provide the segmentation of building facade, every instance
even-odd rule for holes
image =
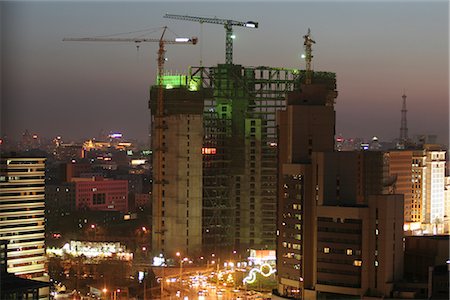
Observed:
[[[0,161],[1,170],[0,175],[0,239],[7,242],[7,271],[18,276],[29,279],[33,279],[43,281],[48,281],[48,277],[46,269],[45,240],[45,158],[21,157],[2,157]]]
[[[445,152],[438,145],[425,145],[426,161],[426,180],[425,184],[426,196],[422,211],[424,222],[428,224],[435,224],[435,226],[439,226],[444,222],[445,208],[444,190],[445,170]]]
[[[164,114],[162,134],[162,144],[156,149],[158,135],[153,134],[157,129],[155,120],[152,124],[152,143],[154,148],[153,163],[153,170],[157,173],[160,167],[160,174],[153,174],[152,205],[152,251],[155,255],[162,254],[166,257],[174,257],[178,251],[184,256],[200,254],[202,245],[202,173],[203,155],[202,151],[203,139],[203,97],[201,93],[189,90],[187,86],[180,81],[169,84],[170,77],[164,77]],[[153,121],[155,117],[158,93],[158,85],[151,88],[150,105]]]
[[[315,299],[360,298],[365,295],[380,297],[392,296],[393,287],[392,283],[400,279],[403,273],[402,243],[403,233],[403,195],[382,195],[389,190],[386,181],[387,173],[382,152],[333,152],[335,116],[333,105],[336,94],[332,85],[322,85],[313,82],[309,85],[300,86],[300,91],[289,94],[287,109],[277,113],[279,133],[278,217],[277,248],[278,298],[290,297],[296,299]]]
[[[119,211],[123,213],[128,213],[128,180],[113,180],[100,177],[94,177],[92,178],[73,178],[75,193],[75,204],[76,210],[80,210],[87,209],[92,210],[115,211]]]
[[[445,194],[445,181],[446,153],[441,146],[434,144],[425,144],[418,149],[390,151],[385,154],[389,175],[395,177],[394,189],[396,193],[403,194],[405,198],[405,228],[413,233],[422,234],[431,234],[442,233],[448,230],[448,217]]]

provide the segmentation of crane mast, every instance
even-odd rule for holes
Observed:
[[[311,37],[310,27],[309,29],[308,27],[308,31],[307,35],[303,36],[304,40],[305,55],[306,67],[306,75],[305,84],[311,84],[312,78],[312,71],[311,64],[313,56],[312,53],[312,44],[315,44],[315,42]]]
[[[164,252],[164,248],[162,242],[165,230],[163,225],[162,218],[163,204],[162,187],[165,182],[162,163],[165,150],[164,145],[164,131],[166,128],[164,112],[164,94],[163,81],[165,57],[165,44],[197,44],[198,39],[196,37],[188,38],[176,38],[173,40],[165,40],[164,37],[167,27],[163,27],[163,31],[159,39],[145,38],[118,38],[96,37],[74,38],[64,38],[63,41],[94,42],[133,42],[138,45],[142,42],[159,42],[158,57],[157,61],[158,63],[158,92],[154,126],[156,138],[154,141],[156,141],[155,145],[152,145],[154,158],[153,160],[154,180],[157,189],[153,193],[154,197],[153,204],[153,216],[154,216],[152,232],[158,235],[156,241],[156,245],[152,245],[153,249],[159,249],[160,253]]]
[[[188,21],[192,21],[201,23],[207,23],[224,25],[226,33],[226,37],[225,46],[226,51],[225,60],[226,64],[232,64],[233,58],[233,39],[234,39],[232,26],[238,26],[252,28],[258,28],[258,22],[250,21],[245,22],[232,20],[222,19],[216,18],[198,17],[194,16],[182,15],[166,14],[163,18],[168,18]]]

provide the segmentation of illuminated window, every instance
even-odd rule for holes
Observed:
[[[329,253],[330,252],[330,248],[328,247],[324,247],[323,252],[325,253]]]
[[[362,261],[360,260],[354,260],[353,265],[359,267],[361,267],[362,263]]]
[[[352,249],[347,249],[346,252],[347,255],[352,255],[352,251],[353,253]]]

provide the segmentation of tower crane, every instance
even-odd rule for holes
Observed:
[[[258,22],[250,21],[244,22],[231,20],[214,18],[198,17],[194,16],[182,15],[166,14],[163,18],[168,18],[181,20],[192,21],[201,23],[206,23],[219,24],[224,25],[226,32],[226,45],[225,43],[226,51],[226,58],[225,60],[226,64],[232,64],[233,50],[233,41],[234,37],[233,33],[232,26],[239,26],[251,28],[258,28]]]
[[[168,40],[164,39],[164,35],[168,27],[164,26],[160,39],[142,38],[117,38],[97,37],[75,38],[64,38],[63,41],[88,42],[134,42],[138,47],[141,42],[159,42],[158,59],[158,93],[155,118],[155,122],[156,144],[153,148],[154,156],[154,163],[153,167],[155,176],[154,181],[156,185],[156,191],[153,191],[153,195],[155,195],[156,201],[154,201],[153,209],[156,220],[153,221],[153,226],[152,231],[159,235],[153,248],[163,252],[162,238],[163,240],[164,231],[162,219],[162,185],[167,181],[165,181],[162,168],[163,154],[165,150],[163,146],[164,142],[164,136],[163,131],[165,130],[166,126],[164,119],[164,97],[163,82],[165,55],[165,44],[197,44],[197,37],[187,38],[176,38],[172,40]]]
[[[313,44],[317,43],[312,39],[311,34],[310,28],[308,28],[308,32],[307,34],[303,36],[304,40],[304,46],[306,54],[305,56],[306,64],[306,77],[305,84],[311,84],[311,75],[312,77],[311,70],[311,62],[313,57],[312,52],[312,44]]]

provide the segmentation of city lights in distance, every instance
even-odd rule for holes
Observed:
[[[122,136],[122,133],[113,133],[108,136],[111,138],[122,138],[123,134]]]

